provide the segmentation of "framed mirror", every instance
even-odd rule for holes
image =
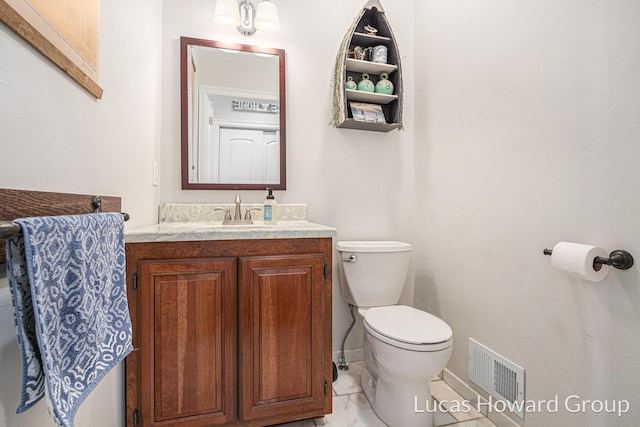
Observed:
[[[181,151],[182,189],[227,189],[262,190],[268,188],[281,190],[286,189],[286,127],[285,60],[284,50],[200,39],[181,37],[180,63],[181,81]]]

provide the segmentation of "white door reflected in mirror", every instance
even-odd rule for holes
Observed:
[[[276,132],[267,130],[255,130],[220,128],[219,137],[219,170],[218,183],[250,183],[273,184],[279,181],[279,140]]]

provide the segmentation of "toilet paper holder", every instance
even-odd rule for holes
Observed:
[[[613,251],[609,254],[609,258],[602,257],[598,256],[595,257],[593,262],[594,266],[594,269],[599,270],[601,265],[609,265],[614,267],[618,269],[626,270],[631,268],[634,264],[634,260],[632,255],[628,252],[624,250],[618,249]],[[542,250],[544,255],[552,255],[552,249],[546,249]],[[598,268],[595,266],[598,265]]]

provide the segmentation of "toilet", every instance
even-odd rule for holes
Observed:
[[[355,307],[363,318],[365,367],[361,379],[364,394],[378,417],[391,427],[432,427],[434,406],[430,401],[430,380],[444,368],[452,353],[452,330],[443,320],[426,312],[404,305],[397,305],[405,282],[411,255],[411,244],[393,241],[342,241],[335,244],[341,258],[339,262],[341,293],[344,300]]]

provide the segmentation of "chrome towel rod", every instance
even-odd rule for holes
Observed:
[[[18,236],[21,232],[21,228],[18,224],[8,221],[2,221],[0,224],[0,239],[4,240],[14,238]]]

